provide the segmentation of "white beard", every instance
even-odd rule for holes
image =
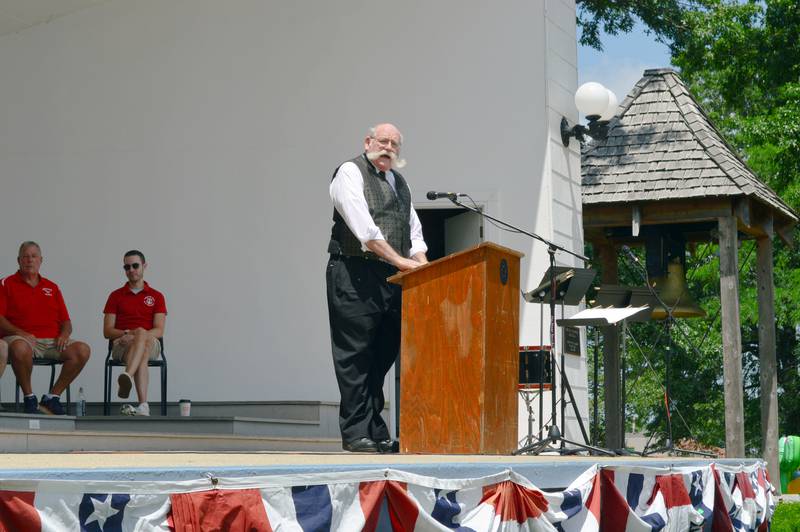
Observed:
[[[391,160],[391,168],[401,169],[406,166],[407,162],[405,159],[398,159],[396,154],[392,152],[385,150],[374,152],[368,152],[366,155],[369,161],[374,161],[384,155],[389,156]]]

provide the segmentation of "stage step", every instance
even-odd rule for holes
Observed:
[[[342,451],[336,418],[331,415],[319,416],[319,406],[297,408],[270,409],[282,415],[299,414],[307,419],[272,418],[214,415],[182,417],[178,416],[164,417],[153,415],[149,417],[123,416],[88,416],[84,417],[66,416],[31,415],[0,412],[0,446],[5,452],[102,451],[190,451],[194,450],[217,451]]]
[[[101,432],[140,432],[171,434],[204,434],[271,437],[316,438],[321,436],[319,421],[288,419],[269,419],[245,417],[225,417],[221,416],[163,417],[150,415],[149,417],[115,416],[91,416],[74,418],[75,430]]]
[[[7,453],[98,452],[114,452],[118,451],[139,452],[194,452],[244,452],[275,451],[288,452],[342,452],[340,439],[324,438],[310,438],[208,434],[167,433],[130,431],[126,432],[76,430],[70,431],[0,429],[0,448]]]
[[[2,411],[0,414],[0,430],[8,429],[11,430],[20,430],[70,431],[75,431],[75,426],[74,417],[70,416],[53,416],[41,414],[35,414],[31,415]]]
[[[151,403],[151,417],[135,417],[118,415],[120,404],[113,404],[110,416],[102,416],[102,403],[89,403],[87,407],[88,417],[28,415],[13,412],[13,405],[0,412],[0,429],[73,431],[177,433],[196,434],[228,434],[232,435],[304,438],[338,439],[340,435],[338,424],[338,404],[314,401],[275,401],[271,402],[201,402],[192,404],[191,417],[180,417],[178,403],[168,403],[167,417],[161,417],[158,403]]]
[[[286,400],[282,401],[233,401],[211,402],[192,402],[191,415],[202,417],[242,417],[272,419],[289,419],[313,421],[318,421],[329,416],[338,419],[338,403],[318,401],[297,401]],[[88,402],[86,406],[88,416],[103,416],[103,402]],[[171,417],[178,417],[180,413],[180,407],[177,401],[167,402],[167,415]],[[115,396],[110,406],[110,412],[113,416],[119,414],[122,403]],[[150,401],[151,416],[160,416],[160,401]],[[14,403],[1,403],[0,408],[0,414],[9,413],[14,413]],[[72,403],[70,411],[74,414],[76,405]]]

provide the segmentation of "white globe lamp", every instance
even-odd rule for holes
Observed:
[[[576,106],[580,113],[587,117],[600,116],[606,111],[609,103],[609,91],[602,84],[595,82],[587,82],[580,86],[577,90],[574,98]]]
[[[618,100],[614,93],[598,82],[586,82],[577,89],[574,99],[578,111],[588,119],[588,127],[577,123],[571,127],[567,119],[562,116],[561,127],[562,142],[565,147],[569,146],[570,138],[574,137],[583,144],[586,135],[595,140],[602,140],[606,138],[608,133],[608,121],[615,116],[618,106]]]
[[[607,89],[608,97],[608,101],[607,106],[605,110],[600,116],[600,121],[607,121],[614,117],[616,114],[618,106],[618,100],[615,94],[611,90]]]

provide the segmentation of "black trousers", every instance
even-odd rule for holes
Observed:
[[[386,282],[386,278],[397,272],[396,268],[386,263],[362,258],[332,255],[327,265],[326,276],[328,307],[334,368],[341,396],[339,420],[343,442],[348,442],[365,437],[378,441],[390,439],[389,431],[381,415],[385,401],[383,390],[384,378],[399,354],[401,315],[401,287]]]

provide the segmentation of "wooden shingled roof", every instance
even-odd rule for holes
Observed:
[[[754,174],[727,143],[673,69],[648,69],[622,103],[615,118],[610,121],[608,138],[588,146],[582,154],[582,201],[585,208],[628,204],[685,200],[749,198],[759,209],[771,211],[777,225],[787,227],[794,226],[798,220],[797,214],[773,191]]]

